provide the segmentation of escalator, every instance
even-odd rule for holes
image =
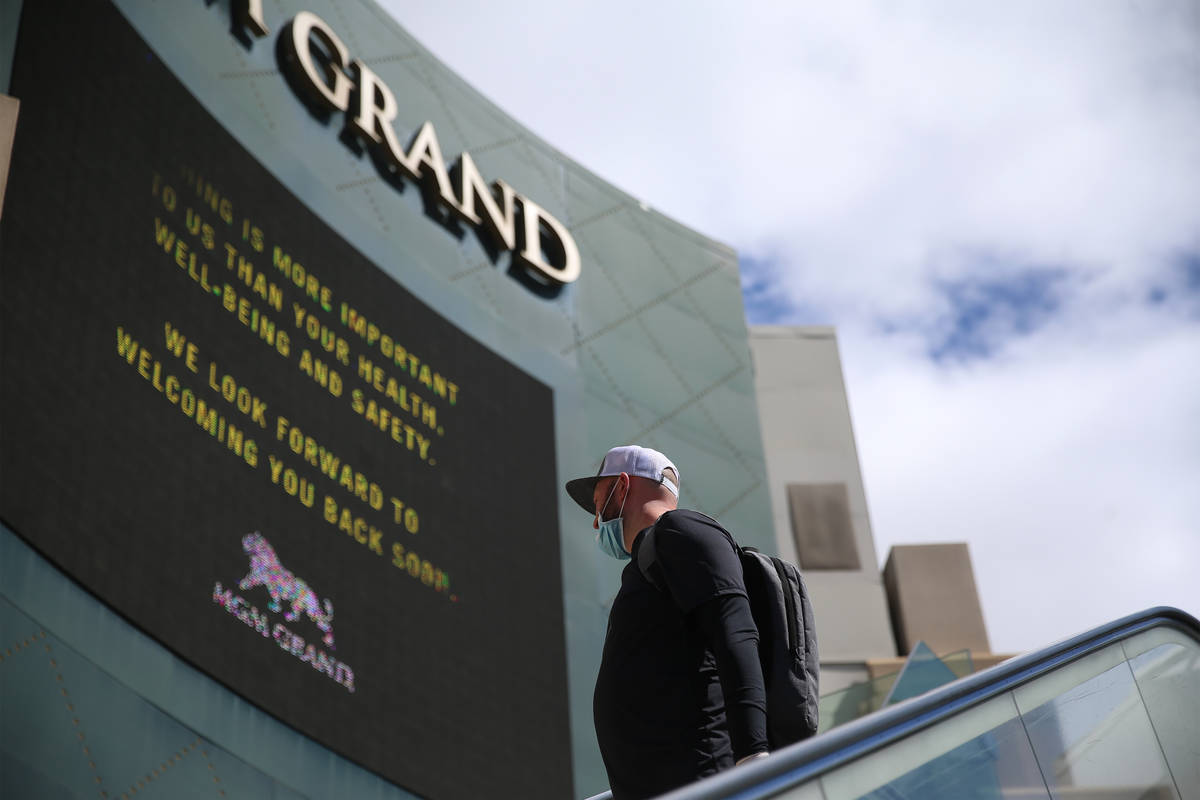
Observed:
[[[1037,798],[1104,800],[1200,800],[1200,621],[1177,609],[1155,607],[946,685],[773,754],[770,758],[720,774],[663,796],[672,800],[712,800],[716,798],[802,800],[927,800],[1033,800]]]

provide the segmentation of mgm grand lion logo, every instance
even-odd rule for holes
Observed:
[[[243,537],[242,546],[249,558],[249,573],[237,584],[242,591],[264,585],[270,597],[267,609],[279,613],[285,603],[288,607],[283,616],[286,621],[293,622],[303,615],[308,617],[324,635],[323,641],[327,647],[334,648],[333,619],[333,607],[329,598],[320,603],[316,594],[308,584],[283,566],[273,547],[260,533],[254,532]]]
[[[318,644],[309,641],[272,616],[282,612],[283,620],[290,624],[306,616],[323,634],[322,643],[330,650],[334,650],[333,607],[331,600],[320,601],[317,594],[308,584],[283,566],[276,551],[262,534],[256,531],[241,538],[242,547],[249,559],[249,571],[236,587],[242,591],[264,586],[269,596],[267,611],[262,611],[251,602],[216,580],[212,594],[212,602],[267,640],[272,640],[283,651],[344,687],[348,692],[355,693],[355,674],[351,667],[333,656]]]

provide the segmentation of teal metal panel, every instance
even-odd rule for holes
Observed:
[[[111,798],[139,795],[178,798],[248,797],[277,799],[355,797],[376,800],[406,800],[414,797],[293,731],[191,667],[126,622],[35,553],[5,526],[0,529],[0,797]]]
[[[0,0],[0,92],[7,93],[9,86],[21,7],[24,0]]]

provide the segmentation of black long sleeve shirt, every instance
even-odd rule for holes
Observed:
[[[744,756],[767,750],[765,694],[757,650],[758,635],[751,616],[738,556],[727,533],[705,516],[681,509],[662,516],[655,532],[656,563],[667,591],[661,591],[644,578],[636,563],[644,532],[633,543],[633,560],[622,573],[622,585],[613,603],[593,704],[597,736],[615,800],[650,797],[726,768]]]

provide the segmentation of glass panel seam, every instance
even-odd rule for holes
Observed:
[[[1153,716],[1145,700],[1136,674],[1133,670],[1125,646],[1125,641],[1121,640],[1122,654],[1125,658],[1125,664],[1130,673],[1135,689],[1138,694],[1139,701],[1145,713],[1161,755],[1165,766],[1172,783],[1177,798],[1183,797],[1167,756],[1167,752],[1158,733]]]
[[[1022,731],[1025,736],[1030,752],[1035,760],[1040,778],[1042,779],[1047,798],[1051,798],[1055,797],[1049,785],[1038,749],[1034,744],[1028,730],[1025,718],[1025,714],[1020,708],[1016,701],[1015,693],[1009,691],[1009,696],[1012,700],[1014,707],[1017,711],[1017,718],[1019,719]]]

